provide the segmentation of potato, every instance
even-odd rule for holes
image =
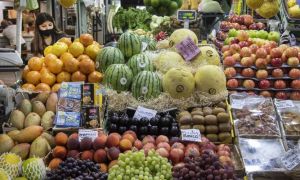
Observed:
[[[217,134],[219,131],[218,126],[213,125],[209,125],[205,127],[205,132],[209,134]]]
[[[217,115],[217,119],[219,123],[226,123],[230,121],[230,117],[228,113],[220,113]]]
[[[217,117],[214,115],[209,115],[205,116],[204,120],[206,125],[217,125],[218,124]]]
[[[200,125],[205,124],[205,121],[203,116],[199,115],[195,115],[193,116],[192,117],[192,123],[195,124],[199,125],[200,123]]]

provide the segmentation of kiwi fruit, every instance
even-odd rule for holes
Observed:
[[[208,134],[207,133],[206,138],[213,142],[218,142],[218,135],[216,134]]]
[[[230,118],[229,114],[227,113],[222,112],[217,115],[217,119],[219,123],[225,123],[229,122]]]
[[[219,131],[222,132],[230,132],[231,130],[231,124],[229,123],[220,123],[219,126]]]
[[[191,129],[191,125],[182,125],[181,124],[180,129]]]
[[[199,129],[202,134],[205,132],[205,126],[203,125],[195,125],[194,124],[193,129]]]
[[[198,107],[195,108],[194,109],[193,107],[192,112],[195,111],[202,111],[202,108]]]
[[[182,125],[191,124],[192,120],[192,116],[190,114],[186,114],[182,116],[181,116],[179,120],[179,123]]]
[[[217,117],[214,115],[208,115],[204,117],[205,124],[208,125],[217,125],[218,124]]]
[[[211,115],[212,113],[212,108],[208,107],[204,107],[203,109],[203,113],[206,117],[206,115]]]
[[[212,111],[213,116],[214,115],[217,115],[222,112],[226,112],[225,109],[217,107],[215,107]]]
[[[218,137],[221,142],[231,142],[232,138],[231,140],[231,134],[228,132],[223,132],[219,134]]]
[[[191,114],[192,116],[196,115],[200,115],[203,116],[205,114],[201,111],[197,110],[198,111],[192,111]]]
[[[209,134],[217,134],[219,131],[218,126],[213,125],[209,125],[205,127],[205,132]]]
[[[191,114],[187,111],[184,111],[180,112],[177,116],[178,119],[180,119],[182,116],[189,115]]]
[[[200,115],[194,115],[193,117],[192,115],[192,120],[193,124],[200,124],[201,125],[205,123],[204,117]]]
[[[224,102],[219,102],[221,103],[217,104],[217,107],[224,108],[222,109],[227,109],[227,104]]]

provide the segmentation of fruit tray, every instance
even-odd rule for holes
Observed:
[[[229,145],[230,148],[232,153],[231,152],[231,156],[233,163],[235,171],[235,175],[240,178],[243,178],[245,175],[245,169],[241,155],[237,146],[235,145]]]

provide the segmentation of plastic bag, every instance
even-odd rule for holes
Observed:
[[[30,10],[34,10],[39,8],[39,4],[37,0],[26,0],[27,5],[26,6],[27,9]]]

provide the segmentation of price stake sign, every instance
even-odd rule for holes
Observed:
[[[201,134],[199,129],[182,129],[181,132],[181,136],[183,141],[201,142]]]
[[[283,157],[281,159],[282,163],[286,169],[291,170],[293,169],[300,164],[300,154],[298,150],[296,149],[292,149],[288,151],[287,151]]]
[[[190,61],[192,59],[200,53],[201,53],[200,50],[194,42],[190,37],[187,37],[187,38],[183,40],[183,41],[176,45],[176,48],[179,52],[184,58],[186,61]]]
[[[197,12],[193,10],[178,10],[177,13],[177,20],[180,21],[187,21],[185,20],[191,21],[195,21],[197,17]]]
[[[288,100],[277,100],[276,99],[275,104],[278,109],[282,109],[291,108],[295,107],[294,103],[292,102],[294,101]]]
[[[135,118],[139,120],[142,118],[145,118],[143,117],[150,119],[154,117],[155,117],[155,116],[157,113],[157,111],[151,109],[145,108],[141,106],[138,106],[138,107],[135,113],[133,118]]]
[[[98,132],[97,130],[85,129],[79,129],[78,135],[79,143],[84,137],[88,137],[92,139],[93,142],[94,140],[94,139],[98,137]]]

